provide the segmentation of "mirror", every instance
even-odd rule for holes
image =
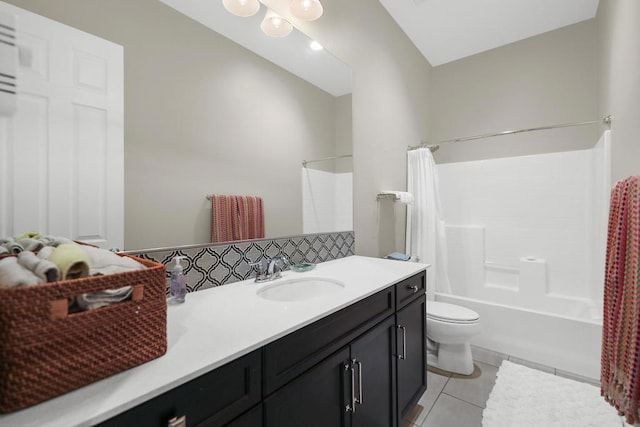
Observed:
[[[351,94],[333,95],[298,77],[184,15],[158,0],[58,0],[51,2],[32,0],[8,0],[14,5],[124,46],[125,249],[129,250],[210,242],[210,194],[244,194],[261,196],[264,202],[266,238],[303,234],[303,161],[351,154]],[[348,173],[351,167],[342,160],[311,163],[307,168],[332,173]],[[208,4],[221,7],[221,1],[175,1],[187,9]],[[311,53],[285,49],[287,57],[309,62]],[[233,27],[252,24],[223,10],[226,18],[235,19]],[[284,40],[264,37],[264,42],[275,47]]]

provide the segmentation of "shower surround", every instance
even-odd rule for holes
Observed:
[[[595,379],[599,377],[604,267],[610,183],[609,130],[592,149],[567,152],[444,164],[438,166],[442,204],[447,233],[448,271],[453,294],[437,294],[435,299],[465,306],[477,311],[481,316],[482,332],[471,344]]]
[[[333,232],[353,229],[353,172],[346,172],[336,173],[302,167],[303,229],[304,234]]]

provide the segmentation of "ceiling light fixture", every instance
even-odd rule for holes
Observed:
[[[292,0],[290,4],[290,10],[293,16],[301,20],[312,21],[318,19],[323,13],[323,8],[319,0]]]
[[[258,12],[260,8],[260,4],[258,0],[223,0],[223,4],[225,8],[231,13],[237,16],[243,17],[247,17],[252,16]]]
[[[323,8],[319,0],[292,0],[289,5],[289,10],[292,16],[298,19],[306,21],[312,21],[317,19],[323,14]],[[283,37],[287,35],[292,31],[293,27],[291,23],[277,14],[272,10],[268,8],[265,16],[260,26],[263,32],[268,35],[274,37]],[[237,16],[246,17],[255,15],[260,9],[260,4],[263,0],[222,0],[225,8],[231,13]]]
[[[323,50],[323,46],[319,43],[316,41],[312,41],[310,44],[310,48],[315,51],[318,51]]]
[[[291,23],[281,17],[272,10],[268,9],[262,22],[260,26],[263,32],[267,35],[273,37],[284,37],[288,35],[292,31],[293,27]]]

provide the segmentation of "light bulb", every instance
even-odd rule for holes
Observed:
[[[318,51],[323,50],[323,46],[319,43],[316,41],[312,41],[310,44],[310,48],[315,51]]]
[[[290,8],[292,15],[301,20],[312,21],[318,19],[323,13],[323,8],[319,0],[292,0],[290,4]]]
[[[274,37],[283,37],[288,35],[292,31],[293,27],[289,22],[278,15],[272,10],[268,9],[263,20],[261,24],[261,28],[263,32],[269,36]]]
[[[231,13],[238,16],[244,17],[248,17],[253,15],[257,13],[260,8],[260,4],[258,0],[223,0],[223,4],[226,9]]]

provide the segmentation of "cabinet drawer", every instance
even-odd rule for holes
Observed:
[[[426,276],[424,271],[400,282],[395,285],[397,309],[400,309],[418,297],[425,293],[426,289]]]
[[[225,424],[225,427],[263,427],[263,414],[262,403],[233,421],[228,424]]]
[[[189,402],[183,405],[185,412],[193,414],[191,422],[186,425],[194,425],[212,427],[222,426],[261,401],[262,397],[261,387],[262,373],[262,350],[256,350],[250,354],[228,364],[188,383],[189,389]]]
[[[203,375],[123,413],[101,424],[103,426],[166,427],[170,418],[185,416],[188,426],[205,426],[216,427],[224,425],[261,401],[261,350],[257,350],[230,363]]]
[[[395,311],[395,292],[392,286],[361,301],[286,336],[264,347],[264,396],[268,395],[316,364]]]

